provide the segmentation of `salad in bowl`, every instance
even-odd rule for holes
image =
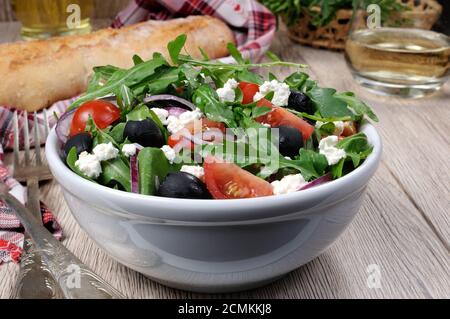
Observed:
[[[301,70],[304,65],[282,61],[272,53],[268,54],[269,62],[253,63],[243,58],[234,45],[228,44],[228,50],[237,63],[229,64],[209,60],[205,53],[203,59],[197,60],[182,53],[186,37],[182,35],[168,44],[170,62],[157,52],[148,62],[134,56],[135,66],[127,70],[111,66],[96,67],[86,93],[73,102],[68,111],[58,121],[56,132],[62,145],[62,155],[71,171],[94,183],[128,192],[172,198],[203,199],[237,199],[287,194],[296,192],[338,179],[356,169],[373,152],[366,136],[360,129],[363,122],[368,120],[379,121],[373,111],[351,92],[337,93],[335,89],[321,87]],[[260,68],[269,69],[276,66],[296,68],[294,72],[282,80],[269,72],[267,79],[255,72]]]

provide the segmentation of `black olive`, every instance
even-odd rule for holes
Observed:
[[[167,175],[166,179],[162,182],[158,189],[157,194],[158,196],[176,198],[203,199],[211,199],[211,195],[207,189],[205,184],[199,179],[195,176],[191,174],[184,172],[172,172]]]
[[[303,112],[312,115],[314,112],[311,99],[305,94],[302,92],[292,90],[289,96],[288,103],[288,108],[295,110],[299,112]]]
[[[75,147],[78,155],[84,151],[89,152],[91,152],[92,148],[93,141],[92,138],[89,133],[79,133],[79,134],[72,136],[66,143],[64,147],[64,151],[66,158],[72,148]]]
[[[162,147],[165,143],[164,137],[162,132],[158,125],[154,121],[150,119],[146,119],[141,121],[128,121],[125,126],[123,136],[124,138],[128,138],[129,141],[133,143],[137,143],[145,147]]]
[[[279,126],[279,151],[283,156],[292,157],[299,155],[300,148],[304,146],[303,138],[301,133],[295,128],[287,126]]]

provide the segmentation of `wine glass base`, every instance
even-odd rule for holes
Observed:
[[[446,81],[440,82],[436,82],[421,84],[401,84],[387,83],[368,78],[355,73],[353,73],[354,79],[362,86],[366,88],[373,93],[388,96],[392,96],[408,98],[421,98],[429,95],[434,93],[440,89]]]

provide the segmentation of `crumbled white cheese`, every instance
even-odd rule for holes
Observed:
[[[338,137],[334,135],[332,135],[322,139],[319,144],[319,153],[325,156],[327,159],[329,165],[333,165],[338,163],[341,159],[346,157],[346,152],[342,149],[337,148],[336,146],[338,142]]]
[[[200,179],[203,179],[204,175],[204,168],[200,166],[190,165],[183,165],[180,170],[181,172],[185,172],[193,175]]]
[[[79,155],[79,159],[75,162],[75,166],[84,174],[88,177],[91,178],[96,178],[101,174],[102,170],[100,162],[96,156],[85,151]]]
[[[119,150],[115,148],[111,142],[107,143],[98,144],[93,150],[93,153],[97,158],[100,161],[105,161],[116,158],[118,156]]]
[[[157,116],[163,125],[166,125],[167,123],[167,118],[169,114],[169,113],[166,109],[158,108],[151,108],[151,112],[152,110]]]
[[[334,135],[339,136],[343,133],[344,129],[344,122],[342,121],[335,121],[331,123],[333,123],[335,127],[335,131],[333,133]],[[327,122],[316,121],[315,127],[318,129],[319,129]]]
[[[285,106],[288,104],[289,96],[291,92],[289,87],[286,83],[280,82],[276,80],[266,81],[260,86],[259,91],[255,94],[254,99],[255,102],[260,100],[266,96],[270,92],[275,92],[271,102],[276,106]]]
[[[291,174],[293,175],[288,175],[284,177],[280,180],[272,182],[271,184],[273,188],[273,191],[275,195],[286,194],[297,191],[305,185],[308,183],[306,182],[301,174]]]
[[[171,164],[173,163],[176,157],[176,154],[174,149],[172,149],[169,145],[165,145],[161,147],[161,149],[168,160]]]
[[[223,87],[216,90],[220,100],[223,102],[234,102],[235,98],[235,90],[238,86],[238,83],[234,78],[227,80]]]
[[[203,115],[199,108],[193,111],[188,111],[181,113],[178,117],[171,115],[167,118],[167,127],[168,131],[172,134],[176,133],[182,129],[189,123],[195,120],[197,120],[201,119]]]
[[[137,150],[137,148],[135,144],[124,144],[122,147],[122,152],[126,157],[130,157],[135,155]]]

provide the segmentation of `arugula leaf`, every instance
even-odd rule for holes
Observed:
[[[347,108],[347,103],[339,99],[335,98],[336,90],[331,88],[323,88],[315,87],[307,93],[320,113],[322,117],[334,118],[337,117],[349,117],[354,118],[354,114]]]
[[[322,125],[321,124],[319,131],[322,136],[327,135],[332,135],[336,129],[336,127],[334,123],[332,122],[328,122]]]
[[[281,59],[274,53],[270,51],[268,51],[267,50],[266,55],[270,60],[275,61],[281,61]]]
[[[264,83],[264,81],[260,75],[249,71],[250,70],[240,70],[242,71],[237,71],[235,74],[235,78],[240,82],[245,82],[254,83],[260,85]]]
[[[114,126],[108,133],[114,140],[117,144],[120,144],[124,142],[123,134],[126,123],[125,122],[121,122]]]
[[[119,87],[119,89],[115,92],[117,103],[118,104],[121,111],[121,117],[124,118],[124,117],[132,108],[132,107],[135,97],[131,89],[127,86],[123,84]]]
[[[141,194],[148,195],[154,195],[156,192],[159,186],[163,181],[171,169],[170,164],[167,159],[162,150],[158,148],[154,148],[146,147],[140,151],[137,158],[138,162],[139,174],[139,190]]]
[[[335,94],[334,97],[344,102],[353,110],[355,114],[362,117],[362,116],[366,115],[371,119],[376,122],[380,121],[379,120],[375,113],[372,110],[372,109],[363,102],[357,98],[356,97],[354,93],[350,92],[345,92],[343,93]]]
[[[227,46],[227,48],[230,54],[238,63],[245,64],[246,62],[241,53],[236,47],[233,43],[228,43]]]
[[[139,64],[144,63],[144,61],[140,56],[136,55],[134,55],[132,59],[133,59],[133,61],[134,65],[138,65]]]
[[[345,163],[345,159],[343,158],[336,164],[332,166],[331,165],[330,171],[334,180],[335,179],[342,177],[343,173],[344,163]]]
[[[192,100],[195,105],[210,119],[214,121],[226,123],[225,124],[230,127],[236,127],[236,124],[234,120],[234,114],[232,110],[220,101],[218,95],[214,89],[207,85],[202,85],[195,91]]]
[[[181,34],[174,40],[169,42],[168,45],[168,51],[172,61],[176,66],[179,62],[179,58],[181,51],[185,44],[187,39],[187,35],[185,34]]]
[[[102,161],[101,165],[102,167],[102,173],[99,177],[99,180],[102,184],[107,185],[111,182],[114,181],[120,184],[127,192],[131,192],[131,183],[130,168],[128,163],[120,156],[116,158],[108,161]]]
[[[128,70],[119,70],[114,73],[106,84],[93,91],[83,95],[71,104],[68,110],[71,110],[77,107],[83,103],[94,99],[109,95],[117,91],[117,89],[123,85],[130,87],[143,81],[150,76],[154,74],[155,70],[159,67],[168,64],[161,54],[154,53],[153,59],[137,65]]]
[[[363,133],[360,133],[347,137],[338,142],[337,147],[345,150],[347,157],[351,159],[355,168],[358,167],[362,159],[364,159],[372,152],[373,148],[369,143],[365,134]]]
[[[149,94],[153,95],[158,94],[165,92],[170,85],[177,82],[179,79],[179,69],[172,67],[170,68],[166,68],[154,74],[148,81],[147,89]]]

